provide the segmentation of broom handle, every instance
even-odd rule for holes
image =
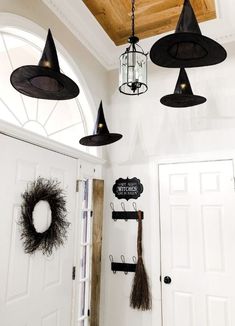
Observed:
[[[142,218],[141,214],[142,216],[140,209],[138,212],[138,229],[137,246],[137,250],[138,258],[142,257]]]

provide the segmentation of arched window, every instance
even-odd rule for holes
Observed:
[[[79,96],[75,99],[63,101],[57,101],[36,99],[25,96],[17,92],[10,83],[10,76],[13,70],[24,65],[37,65],[44,47],[46,38],[46,31],[44,40],[35,35],[16,28],[0,28],[0,119],[1,119],[59,142],[73,147],[86,152],[90,149],[79,145],[79,139],[87,134],[88,129],[93,125],[91,112],[85,95],[76,75],[70,65],[57,48],[58,55],[61,71],[78,83],[80,90]],[[86,117],[83,113],[86,112]]]

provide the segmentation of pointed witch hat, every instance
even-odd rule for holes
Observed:
[[[217,64],[225,60],[227,56],[225,49],[215,41],[201,34],[201,33],[195,14],[189,0],[184,0],[183,9],[179,18],[175,33],[164,37],[157,41],[152,47],[150,51],[150,57],[152,62],[160,66],[172,68],[207,66]]]
[[[160,102],[164,105],[166,106],[178,108],[184,108],[186,107],[195,106],[203,103],[206,102],[206,98],[203,97],[198,95],[194,95],[186,72],[184,68],[181,68],[175,89],[174,94],[167,95],[161,98]]]
[[[43,51],[42,56],[37,66],[33,65],[28,65],[20,67],[13,71],[10,78],[11,83],[16,90],[25,95],[36,98],[54,100],[64,100],[71,99],[75,97],[79,94],[79,89],[76,83],[68,77],[60,72],[60,69],[57,54],[56,48],[54,42],[50,29],[49,29],[45,46]]]
[[[107,145],[115,142],[122,138],[121,134],[114,133],[110,133],[107,126],[105,119],[103,109],[102,102],[101,100],[94,129],[93,134],[82,138],[80,139],[79,143],[86,146],[98,146]]]

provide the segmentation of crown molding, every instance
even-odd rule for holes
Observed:
[[[102,65],[108,70],[116,69],[118,66],[120,54],[125,51],[126,45],[120,46],[116,46],[103,29],[85,5],[82,0],[42,0],[50,9],[62,22]],[[199,24],[203,34],[218,41],[218,42],[223,44],[235,41],[235,21],[233,16],[234,8],[234,0],[226,0],[226,4],[223,0],[217,0],[216,5],[217,19],[216,19]],[[145,52],[149,52],[153,44],[161,37],[170,33],[167,33],[141,40],[140,43]]]

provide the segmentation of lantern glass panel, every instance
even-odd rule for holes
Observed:
[[[127,51],[120,56],[119,84],[119,90],[124,93],[130,95],[137,95],[143,93],[147,90],[147,55],[142,52],[134,51]]]

